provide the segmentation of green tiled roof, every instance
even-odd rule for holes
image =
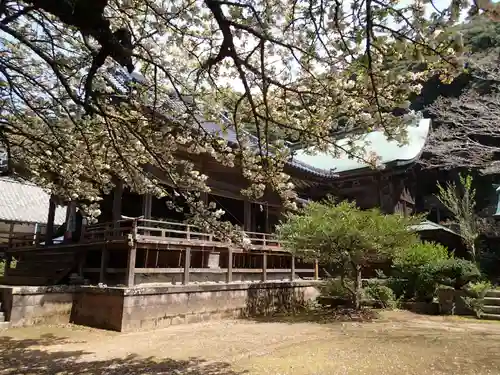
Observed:
[[[417,160],[420,156],[422,152],[430,130],[431,119],[420,119],[408,126],[407,130],[408,134],[408,143],[400,145],[396,140],[388,140],[383,131],[374,131],[366,134],[355,141],[355,145],[364,147],[365,156],[373,152],[379,156],[382,164],[392,164],[403,165],[411,163]],[[335,157],[332,152],[322,153],[311,153],[305,150],[298,150],[293,157],[293,161],[310,167],[321,173],[336,173],[349,172],[370,167],[361,160],[350,158],[346,155]],[[338,142],[339,147],[347,145],[348,139],[343,139]]]

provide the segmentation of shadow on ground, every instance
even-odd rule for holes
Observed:
[[[71,344],[76,342],[52,335],[45,335],[40,338],[17,340],[7,337],[0,337],[0,375],[7,375],[49,374],[68,375],[98,374],[107,375],[140,375],[145,374],[174,375],[240,375],[245,373],[232,371],[229,364],[209,362],[194,357],[187,360],[177,360],[161,358],[146,358],[131,355],[123,358],[116,358],[105,360],[80,360],[81,356],[93,353],[82,351],[67,351],[60,349],[48,351],[43,348],[49,346]]]

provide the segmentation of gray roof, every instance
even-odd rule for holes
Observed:
[[[383,131],[374,131],[366,134],[354,143],[359,146],[365,146],[365,154],[373,152],[381,158],[381,162],[388,166],[394,164],[398,166],[412,164],[420,157],[428,136],[431,123],[430,119],[419,119],[412,123],[408,124],[408,144],[402,145],[396,141],[388,139]],[[288,166],[301,171],[327,179],[337,178],[339,173],[356,171],[370,167],[362,161],[350,158],[346,155],[335,157],[332,152],[322,153],[317,153],[299,149],[293,153],[293,157],[287,162]],[[221,114],[220,123],[216,123],[198,118],[201,128],[208,133],[219,136],[231,144],[237,144],[237,137],[230,121],[225,114]],[[135,77],[131,77],[122,69],[109,76],[108,82],[119,95],[127,95],[127,87],[131,81],[141,84]],[[183,101],[173,96],[163,105],[183,111],[185,105]],[[251,141],[257,142],[257,137],[247,133]],[[342,139],[337,142],[344,147],[348,139]]]
[[[431,231],[435,231],[440,230],[448,232],[457,236],[462,236],[458,233],[451,229],[447,227],[428,220],[425,220],[418,224],[411,226],[411,229],[415,230],[417,232]]]
[[[14,221],[28,223],[47,223],[50,195],[42,189],[28,182],[21,179],[10,177],[0,177],[0,221]],[[57,206],[54,223],[59,226],[65,222],[66,214],[66,208]]]

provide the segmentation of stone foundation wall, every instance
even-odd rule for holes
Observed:
[[[0,297],[3,303],[3,307],[7,321],[9,321],[12,327],[16,327],[27,326],[37,324],[60,324],[69,323],[73,304],[73,299],[75,288],[67,286],[43,287],[0,286]]]
[[[72,313],[72,323],[120,331],[131,331],[164,327],[174,324],[196,322],[210,319],[246,315],[265,315],[277,310],[288,310],[296,308],[317,297],[319,293],[316,288],[318,281],[305,282],[240,283],[222,284],[190,285],[152,287],[110,288],[83,287],[80,291]]]
[[[319,281],[274,282],[204,284],[161,286],[138,286],[130,288],[120,287],[106,287],[102,288],[89,286],[75,287],[66,286],[54,287],[20,287],[0,286],[0,292],[7,318],[13,327],[40,324],[72,323],[117,331],[131,331],[164,327],[174,324],[194,322],[210,319],[248,315],[266,315],[278,311],[289,311],[302,306],[319,295],[317,288]]]

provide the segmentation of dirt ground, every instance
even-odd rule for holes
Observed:
[[[383,313],[378,320],[363,323],[299,319],[264,321],[237,320],[231,321],[219,321],[171,327],[150,332],[116,333],[69,325],[12,329],[0,332],[0,375],[29,374],[135,374],[235,375],[244,374],[300,375],[369,374],[407,375],[416,374],[448,374],[465,375],[500,374],[500,324],[467,319],[422,316],[400,311]]]

